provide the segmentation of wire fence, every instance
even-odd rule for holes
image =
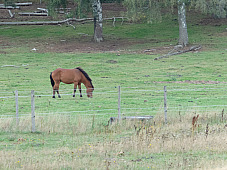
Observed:
[[[206,86],[196,85],[187,87],[177,86],[179,87],[167,86],[166,89],[166,95],[163,86],[129,87],[125,87],[117,88],[119,87],[98,88],[94,90],[93,98],[87,98],[85,90],[81,90],[84,96],[80,99],[78,91],[75,98],[72,97],[72,90],[60,90],[61,98],[52,99],[52,90],[40,91],[34,91],[34,106],[32,106],[32,98],[31,91],[0,91],[0,101],[1,105],[0,112],[0,119],[8,119],[13,118],[17,119],[31,116],[32,108],[34,107],[35,118],[57,115],[65,117],[70,116],[89,116],[87,117],[96,116],[102,117],[104,120],[109,120],[110,117],[147,116],[153,116],[159,113],[165,114],[167,120],[167,115],[180,113],[182,114],[190,112],[221,112],[226,109],[227,105],[227,86],[220,84],[216,84],[214,85],[204,85]]]

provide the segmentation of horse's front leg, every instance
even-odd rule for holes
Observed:
[[[78,86],[80,93],[80,97],[82,97],[81,87],[81,83],[79,83]]]
[[[58,94],[58,96],[60,99],[61,97],[59,93],[59,88],[56,90]]]
[[[76,81],[74,84],[74,90],[73,97],[75,97],[75,94],[78,83]]]

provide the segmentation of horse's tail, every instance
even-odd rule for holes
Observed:
[[[51,71],[50,78],[50,79],[52,87],[54,87],[55,83],[52,77],[52,73]]]

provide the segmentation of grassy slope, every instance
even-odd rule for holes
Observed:
[[[21,117],[19,127],[15,127],[15,119],[1,119],[0,160],[0,169],[14,169],[18,168],[35,169],[53,168],[70,169],[77,167],[83,169],[143,169],[154,168],[159,169],[174,168],[191,169],[197,167],[210,167],[221,166],[226,160],[226,128],[223,128],[226,123],[226,115],[224,120],[221,119],[221,108],[211,112],[207,110],[200,113],[199,124],[195,131],[191,131],[191,113],[197,110],[189,111],[171,110],[171,106],[188,106],[193,99],[192,106],[209,105],[225,105],[225,95],[222,88],[226,91],[226,84],[210,85],[200,84],[196,85],[175,83],[176,81],[193,80],[220,81],[225,83],[226,71],[226,37],[221,36],[225,33],[226,24],[219,27],[211,26],[189,25],[189,37],[191,43],[204,45],[208,50],[197,53],[191,53],[175,56],[159,61],[154,61],[155,55],[131,53],[133,51],[177,43],[177,23],[168,21],[168,30],[164,22],[156,25],[137,24],[139,25],[127,24],[113,28],[109,25],[104,25],[104,35],[111,39],[125,39],[136,40],[141,39],[145,44],[135,45],[129,48],[130,53],[124,52],[119,56],[114,53],[75,54],[37,53],[31,53],[27,47],[26,40],[28,44],[33,40],[40,41],[59,40],[63,37],[70,38],[75,35],[70,27],[41,26],[37,28],[33,26],[11,27],[11,29],[1,29],[0,36],[16,42],[16,48],[1,49],[6,54],[0,54],[1,66],[8,65],[13,65],[17,67],[0,67],[1,75],[0,84],[1,96],[13,96],[13,91],[18,89],[21,96],[29,96],[30,90],[36,90],[39,95],[51,95],[51,88],[49,80],[49,73],[57,67],[72,68],[79,66],[85,69],[94,82],[95,90],[94,98],[89,100],[85,97],[81,99],[77,96],[76,100],[69,96],[54,100],[50,96],[36,97],[36,113],[48,113],[52,116],[37,114],[36,122],[38,133],[30,134],[30,118],[26,116]],[[155,123],[141,124],[135,122],[136,129],[126,122],[122,126],[112,126],[106,129],[106,123],[110,116],[83,116],[83,110],[115,109],[110,111],[88,112],[92,114],[117,113],[117,85],[122,86],[122,108],[152,107],[149,111],[133,110],[137,115],[156,114]],[[137,87],[146,90],[162,90],[165,84],[170,91],[168,98],[169,113],[175,115],[167,126],[163,126],[162,117],[162,93],[150,91],[144,92],[132,91],[125,87]],[[1,104],[0,113],[11,115],[15,113],[14,98],[0,99]],[[19,99],[20,114],[30,114],[30,97]],[[77,26],[77,31],[92,36],[92,25],[84,25]],[[72,94],[72,85],[61,85],[62,93]],[[175,92],[170,89],[203,89],[198,93],[193,91]],[[219,89],[213,92],[204,92],[204,87]],[[122,112],[128,115],[132,114],[132,110],[122,109]],[[82,111],[78,112],[55,114],[64,111]],[[208,123],[209,131],[206,139],[206,127]],[[154,81],[163,81],[167,83],[158,84]],[[77,34],[74,38],[79,39],[81,35]],[[205,93],[205,99],[196,100],[203,97]],[[131,93],[123,93],[127,90]]]

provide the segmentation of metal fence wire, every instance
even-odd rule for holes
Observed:
[[[87,98],[85,90],[83,90],[83,97],[81,98],[78,92],[75,98],[73,98],[71,89],[69,90],[64,90],[60,91],[62,98],[53,99],[51,90],[43,91],[13,91],[15,92],[6,91],[0,92],[0,101],[1,105],[0,110],[0,119],[4,119],[15,118],[19,123],[19,118],[24,117],[33,117],[31,118],[44,117],[50,115],[55,115],[67,117],[68,116],[100,116],[107,120],[111,117],[121,118],[125,117],[148,116],[154,116],[158,113],[163,113],[167,122],[168,113],[169,114],[181,112],[183,114],[189,112],[210,112],[226,110],[227,105],[226,101],[227,95],[227,86],[221,85],[208,85],[204,86],[198,85],[184,87],[186,88],[168,86],[164,88],[162,86],[148,87],[150,86],[142,87],[120,87],[99,88],[94,90],[93,98]],[[33,130],[35,131],[35,126]]]

